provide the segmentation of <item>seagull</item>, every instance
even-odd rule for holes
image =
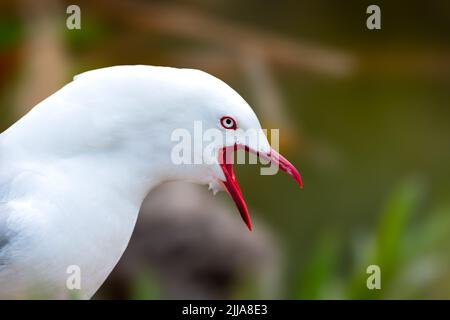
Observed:
[[[216,77],[199,70],[137,65],[108,67],[85,72],[37,105],[27,114],[0,135],[0,298],[39,298],[64,299],[69,298],[90,299],[108,276],[126,249],[134,228],[142,202],[152,189],[164,182],[182,180],[208,185],[213,191],[226,190],[234,201],[247,227],[251,230],[250,217],[229,158],[237,150],[244,150],[270,162],[293,177],[302,186],[301,176],[293,165],[271,147],[253,110],[237,92]],[[189,163],[176,163],[173,159],[174,142],[173,135],[177,130],[195,131],[195,122],[200,122],[203,130],[212,129],[231,139],[217,139],[209,145],[209,151],[193,146],[193,153],[201,153],[205,161]],[[70,287],[67,280],[76,273],[79,277],[77,288]],[[257,139],[247,139],[243,134],[250,129],[258,130]]]

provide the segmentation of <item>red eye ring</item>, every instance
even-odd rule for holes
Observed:
[[[228,129],[236,130],[237,128],[237,124],[233,117],[227,116],[225,116],[220,119],[220,122],[223,128]]]

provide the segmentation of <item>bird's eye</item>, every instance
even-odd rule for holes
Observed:
[[[220,121],[221,125],[226,129],[231,129],[235,130],[237,127],[236,121],[231,117],[227,116],[225,116],[220,119]]]

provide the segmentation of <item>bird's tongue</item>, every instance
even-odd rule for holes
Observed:
[[[223,183],[226,189],[236,204],[242,218],[250,231],[252,230],[252,226],[250,216],[240,188],[233,169],[233,151],[237,149],[238,145],[233,148],[223,148],[220,155],[220,164],[226,179]],[[302,182],[300,174],[293,165],[276,151],[272,149],[270,154],[261,154],[249,149],[248,147],[244,147],[247,152],[251,152],[256,154],[262,158],[270,161],[282,170],[292,176],[302,188]]]

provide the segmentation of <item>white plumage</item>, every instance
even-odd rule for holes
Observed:
[[[75,295],[81,298],[89,298],[96,292],[120,258],[130,239],[142,201],[153,187],[167,180],[187,180],[204,184],[222,185],[226,179],[219,163],[196,165],[174,165],[170,158],[173,145],[171,134],[177,127],[192,130],[193,121],[202,121],[204,128],[220,128],[219,119],[226,114],[235,117],[240,128],[261,128],[258,120],[250,107],[236,92],[217,78],[197,70],[142,66],[119,66],[92,71],[79,75],[70,83],[32,109],[29,113],[0,136],[0,298],[28,297],[65,298],[74,295],[66,289],[67,267],[71,265],[79,266],[81,271],[81,290]],[[255,147],[258,152],[270,154],[270,147],[265,137],[260,137],[259,145]],[[217,145],[217,152],[225,146]]]

